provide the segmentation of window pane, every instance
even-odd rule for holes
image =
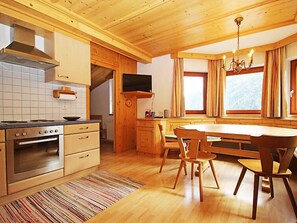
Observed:
[[[184,76],[184,84],[185,104],[185,109],[188,110],[203,110],[203,91],[204,93],[203,84],[203,77],[191,76]]]
[[[261,110],[262,90],[263,72],[259,72],[257,73],[246,74],[234,75],[230,75],[226,77],[226,110]]]

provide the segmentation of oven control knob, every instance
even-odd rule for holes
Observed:
[[[56,134],[58,131],[58,129],[55,129]]]
[[[25,136],[28,134],[25,132],[23,132],[22,135]]]
[[[53,133],[53,130],[50,130],[50,133]]]
[[[46,134],[49,132],[46,130],[43,132]]]
[[[21,135],[18,133],[15,134],[16,138],[17,137]]]
[[[44,132],[40,131],[39,130],[39,134],[42,134]]]

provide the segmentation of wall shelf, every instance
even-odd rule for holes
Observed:
[[[122,92],[123,95],[132,97],[133,96],[137,97],[138,98],[150,98],[152,97],[154,93],[150,92],[138,91],[131,91],[127,92]]]

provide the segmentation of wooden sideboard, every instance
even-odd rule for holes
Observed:
[[[164,126],[166,134],[173,134],[173,129],[179,127],[183,125],[194,124],[204,123],[205,124],[211,124],[215,123],[215,119],[207,118],[209,119],[201,118],[168,118],[164,119],[156,118],[145,118],[143,119],[138,119],[136,127],[137,131],[137,142],[136,144],[137,152],[157,156],[161,156],[164,152],[161,146],[161,138],[158,126],[158,124],[162,124]]]

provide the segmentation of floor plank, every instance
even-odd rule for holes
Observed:
[[[161,158],[155,158],[142,155],[137,155],[135,151],[130,151],[118,154],[113,153],[111,148],[108,144],[102,145],[100,169],[107,170],[120,175],[128,177],[143,183],[144,186],[126,197],[88,221],[89,223],[94,222],[127,222],[131,223],[136,222],[208,222],[206,223],[219,222],[296,222],[296,218],[283,183],[281,179],[274,180],[275,192],[275,198],[271,199],[269,194],[259,190],[257,221],[251,220],[252,206],[253,174],[250,172],[247,173],[236,196],[232,195],[242,167],[237,163],[236,157],[219,155],[214,163],[221,189],[217,189],[210,167],[204,173],[204,201],[200,203],[198,179],[195,177],[191,182],[190,175],[190,167],[188,164],[188,175],[181,174],[179,181],[175,190],[172,189],[179,165],[179,161],[176,154],[170,154],[164,166],[162,173],[158,173],[161,161]],[[290,179],[290,183],[295,197],[297,200],[297,178],[295,173]]]

